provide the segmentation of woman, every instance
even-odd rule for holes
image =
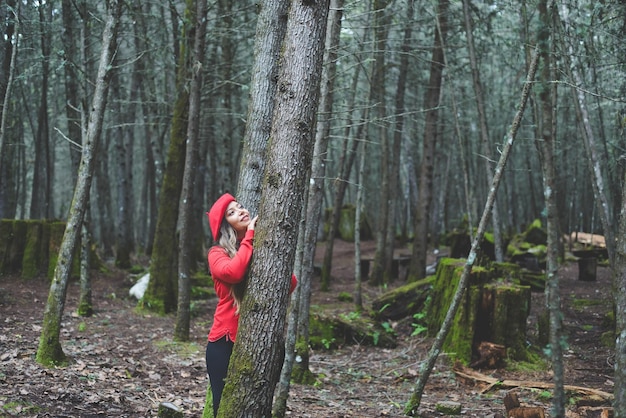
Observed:
[[[211,231],[216,242],[209,251],[208,256],[209,271],[213,279],[218,302],[214,316],[213,324],[209,333],[206,351],[206,362],[212,391],[214,416],[217,415],[229,362],[238,329],[239,309],[246,287],[248,268],[252,259],[254,231],[258,216],[251,217],[249,211],[239,204],[233,196],[227,193],[219,198],[207,213]],[[292,275],[290,292],[294,289],[297,282]]]

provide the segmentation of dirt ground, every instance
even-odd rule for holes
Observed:
[[[191,326],[192,344],[183,345],[172,342],[174,316],[141,315],[135,311],[135,301],[127,295],[134,280],[121,272],[94,277],[95,316],[82,318],[75,315],[79,286],[74,281],[69,285],[61,332],[63,350],[73,361],[68,367],[46,369],[34,362],[49,285],[42,280],[24,281],[14,277],[0,277],[0,417],[154,417],[160,402],[171,402],[183,409],[185,417],[201,417],[208,381],[205,368],[204,347],[216,299],[194,303],[195,316]],[[395,323],[399,344],[395,349],[347,346],[335,351],[312,352],[311,369],[320,377],[314,386],[292,385],[288,405],[288,415],[296,418],[317,417],[402,417],[404,406],[414,391],[420,366],[425,360],[433,341],[422,336],[410,337],[411,326],[405,322]],[[565,353],[565,381],[571,401],[568,405],[567,417],[592,417],[611,404],[601,395],[613,393],[613,352],[601,344],[601,334],[606,331],[605,316],[610,308],[610,279],[607,267],[598,267],[597,282],[579,282],[577,263],[569,262],[560,271],[560,285],[568,347]],[[537,372],[513,368],[477,371],[481,376],[468,378],[456,373],[446,354],[442,352],[426,386],[418,412],[424,417],[445,416],[435,409],[441,401],[455,401],[462,406],[461,416],[496,417],[505,415],[503,397],[511,391],[517,394],[523,406],[544,406],[549,417],[551,375],[549,365]],[[321,292],[315,280],[311,304],[340,306],[347,313],[353,311],[352,303],[338,301],[337,294],[353,290],[353,244],[337,241],[334,254],[332,291]],[[539,292],[532,295],[532,311],[528,321],[528,344],[536,340],[536,314],[544,305],[544,294]],[[384,290],[364,285],[365,304]],[[363,253],[372,252],[373,243],[363,243]],[[499,384],[482,383],[483,378],[496,378]],[[601,396],[590,396],[595,389]],[[318,250],[317,258],[321,259],[322,251]],[[398,280],[390,286],[401,285]]]

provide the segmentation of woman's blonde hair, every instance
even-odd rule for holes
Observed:
[[[239,246],[237,239],[237,234],[234,228],[224,219],[220,227],[220,236],[217,244],[224,249],[228,255],[232,258],[235,256]],[[246,271],[244,279],[240,282],[230,286],[230,293],[233,298],[237,315],[239,312],[240,304],[243,299],[247,285],[248,277],[248,272]]]

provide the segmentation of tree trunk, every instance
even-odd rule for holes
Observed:
[[[260,199],[260,187],[266,162],[265,155],[271,128],[270,122],[275,104],[274,99],[276,93],[277,83],[276,76],[279,70],[279,57],[286,30],[286,18],[290,2],[283,0],[270,0],[261,3],[261,8],[257,21],[254,51],[254,61],[250,86],[250,95],[248,107],[248,115],[244,139],[237,191],[238,200],[244,204],[252,213],[258,213],[258,207]]]
[[[390,2],[386,0],[373,0],[374,26],[374,46],[369,100],[374,120],[368,121],[368,125],[374,125],[378,129],[369,129],[369,136],[373,136],[372,141],[380,144],[380,193],[375,232],[376,247],[370,275],[370,285],[380,285],[387,282],[391,278],[390,270],[393,246],[387,246],[387,230],[389,226],[389,202],[390,192],[389,188],[390,168],[390,149],[388,139],[388,127],[386,122],[385,89],[385,46],[388,35],[388,28],[391,17],[389,11],[385,10]]]
[[[37,122],[37,130],[34,140],[34,151],[35,155],[30,214],[30,219],[48,219],[52,217],[53,198],[51,185],[54,171],[52,155],[53,149],[50,143],[49,131],[48,100],[48,82],[50,74],[49,67],[51,48],[51,34],[50,27],[51,3],[39,5],[39,22],[41,34],[41,75],[40,98]]]
[[[63,26],[62,37],[64,52],[64,81],[66,101],[65,110],[67,121],[67,135],[71,142],[69,144],[73,172],[72,177],[75,183],[81,156],[80,147],[82,143],[81,102],[80,93],[79,74],[80,70],[79,66],[80,58],[78,51],[76,40],[79,18],[74,11],[74,6],[72,0],[62,0],[62,6]]]
[[[187,83],[192,66],[190,59],[190,44],[194,37],[194,22],[186,21],[183,30],[182,41],[186,47],[181,49],[177,71],[177,96],[173,111],[172,123],[167,161],[163,182],[159,198],[158,215],[150,267],[150,281],[142,302],[144,307],[156,312],[167,313],[174,311],[177,307],[178,301],[177,288],[178,280],[177,252],[179,248],[177,230],[178,216],[178,205],[171,202],[179,202],[182,187],[186,150],[186,138],[189,109],[189,91]],[[186,0],[186,9],[192,13],[195,9],[195,0]]]
[[[190,314],[190,277],[194,260],[193,241],[193,210],[195,206],[194,192],[195,174],[198,170],[198,159],[197,146],[199,133],[200,105],[202,81],[202,68],[204,60],[204,51],[206,27],[207,23],[206,14],[206,6],[207,0],[197,0],[197,10],[191,14],[195,30],[192,72],[192,77],[189,89],[190,93],[189,102],[189,118],[187,130],[187,144],[181,196],[179,204],[179,228],[178,265],[178,305],[174,336],[175,341],[189,341]]]
[[[122,269],[129,269],[131,265],[131,254],[133,250],[133,235],[132,230],[133,222],[132,193],[133,195],[132,150],[134,139],[133,126],[135,119],[138,85],[140,84],[139,75],[135,66],[131,78],[131,83],[128,89],[123,89],[121,83],[121,74],[116,74],[112,79],[113,89],[119,92],[130,91],[130,96],[123,100],[127,105],[122,107],[122,99],[115,102],[115,110],[121,118],[121,123],[112,132],[114,139],[114,153],[117,157],[112,161],[115,165],[114,169],[117,174],[114,184],[116,195],[115,238],[116,245],[115,258],[115,265]],[[116,66],[120,61],[116,60]]]
[[[624,172],[624,177],[622,181],[621,204],[618,229],[615,252],[614,275],[616,325],[615,334],[616,338],[615,355],[614,375],[615,385],[614,394],[615,396],[613,405],[616,418],[621,418],[626,417],[626,301],[626,172]],[[626,139],[626,126],[622,122],[619,133],[622,139]]]
[[[551,40],[552,14],[554,10],[551,2],[548,7],[548,0],[541,0],[538,4],[539,17],[541,22],[537,38],[537,43],[539,51],[540,67],[539,75],[541,84],[538,86],[540,110],[538,114],[538,124],[536,145],[538,149],[541,162],[543,177],[544,202],[547,214],[547,240],[546,283],[545,290],[550,326],[550,349],[555,390],[553,396],[552,413],[556,416],[565,416],[565,403],[563,359],[563,342],[561,301],[559,291],[558,261],[560,236],[558,222],[556,175],[554,156],[554,108],[555,88],[551,87],[551,83],[554,78],[551,67],[552,63],[551,57],[554,52]]]
[[[329,13],[327,27],[321,79],[319,104],[317,114],[317,120],[309,186],[307,190],[306,208],[304,229],[303,251],[300,277],[298,277],[300,299],[298,312],[302,312],[302,317],[297,319],[294,323],[297,327],[297,342],[296,346],[300,348],[297,352],[287,352],[285,357],[298,355],[300,360],[295,366],[299,369],[296,376],[306,376],[310,375],[309,364],[309,318],[311,291],[311,284],[314,273],[314,264],[317,236],[321,220],[324,193],[324,186],[330,129],[331,116],[333,109],[333,94],[337,68],[337,52],[339,47],[343,6],[343,0],[330,0]],[[274,415],[284,416],[286,409],[286,402],[289,386],[280,386],[279,391],[280,395],[275,402]],[[283,367],[282,373],[291,376],[291,370],[287,370]],[[294,365],[293,360],[288,363]],[[289,379],[280,379],[287,382]]]
[[[405,408],[405,414],[413,416],[417,414],[425,386],[449,331],[453,319],[459,307],[468,283],[471,270],[476,259],[478,247],[484,236],[503,171],[511,151],[514,140],[521,124],[528,97],[534,80],[537,67],[538,54],[535,54],[530,64],[526,81],[524,85],[519,107],[514,119],[500,158],[496,167],[493,180],[485,207],[479,223],[477,232],[475,236],[457,288],[452,301],[429,353],[427,361],[422,364],[415,390]]]
[[[413,253],[409,268],[409,282],[424,278],[426,269],[426,258],[428,246],[429,223],[432,201],[434,159],[437,140],[437,129],[440,98],[443,78],[445,38],[448,30],[447,17],[449,0],[439,0],[437,12],[438,23],[435,28],[429,80],[424,99],[424,109],[426,109],[422,157],[419,176],[419,198],[415,216],[415,236],[413,244]]]
[[[472,72],[472,78],[480,129],[482,152],[486,158],[484,160],[487,179],[487,183],[491,185],[493,176],[491,166],[492,157],[490,149],[491,144],[484,101],[484,94],[481,81],[475,49],[473,34],[473,28],[469,6],[469,0],[463,0],[463,7],[470,64]],[[492,216],[492,224],[494,240],[495,258],[497,262],[502,262],[504,258],[502,246],[502,242],[499,217],[498,205],[496,200],[493,207]]]
[[[14,48],[14,40],[19,34],[19,19],[18,19],[21,2],[14,0],[7,0],[6,4],[7,10],[7,14],[12,14],[12,18],[7,16],[6,22],[6,28],[4,32],[4,56],[2,61],[3,65],[0,74],[0,103],[3,103],[0,107],[0,219],[13,217],[14,209],[9,207],[9,195],[13,194],[10,187],[10,172],[4,161],[9,158],[8,154],[5,147],[9,106],[13,84],[14,75],[16,68],[16,61],[18,48],[16,42]]]
[[[579,120],[582,124],[583,128],[580,132],[582,136],[590,167],[592,178],[591,185],[592,183],[593,194],[598,206],[601,222],[605,236],[605,240],[610,264],[614,258],[614,244],[615,240],[612,226],[613,224],[613,218],[610,212],[611,206],[605,189],[603,177],[593,131],[591,127],[589,114],[587,108],[582,78],[577,68],[577,63],[573,62],[572,60],[576,53],[571,45],[566,46],[564,40],[562,46],[569,54],[564,55],[567,63],[566,68],[576,87],[571,90],[576,106],[576,112]],[[562,19],[559,17],[560,24],[569,29],[570,24],[568,18]],[[561,4],[564,16],[570,16],[566,6]]]
[[[252,417],[270,416],[274,389],[278,380],[284,354],[284,332],[290,279],[294,260],[299,220],[312,153],[315,112],[317,108],[328,13],[328,1],[313,3],[293,3],[290,8],[284,45],[271,133],[273,140],[269,145],[259,213],[259,223],[255,237],[255,256],[251,267],[247,292],[242,304],[238,336],[234,347],[218,416],[223,417],[245,416]],[[305,27],[300,22],[308,22]]]
[[[42,329],[36,357],[37,362],[44,365],[53,365],[65,363],[66,358],[60,343],[59,337],[70,271],[89,196],[91,181],[95,167],[94,160],[97,154],[103,121],[110,75],[118,30],[121,21],[122,1],[111,0],[103,36],[103,46],[96,84],[96,88],[91,109],[86,139],[82,153],[82,158],[77,182],[65,232],[63,238],[44,314]]]

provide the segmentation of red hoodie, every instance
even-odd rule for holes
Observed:
[[[239,315],[236,311],[233,297],[230,291],[231,286],[240,282],[244,279],[253,251],[252,244],[255,230],[248,230],[242,240],[235,256],[231,258],[223,248],[217,245],[210,249],[208,255],[208,262],[216,293],[219,299],[217,305],[213,324],[208,336],[209,341],[214,342],[225,336],[231,341],[235,342],[237,334]],[[296,277],[292,274],[290,289],[290,293],[294,290],[297,283]]]

